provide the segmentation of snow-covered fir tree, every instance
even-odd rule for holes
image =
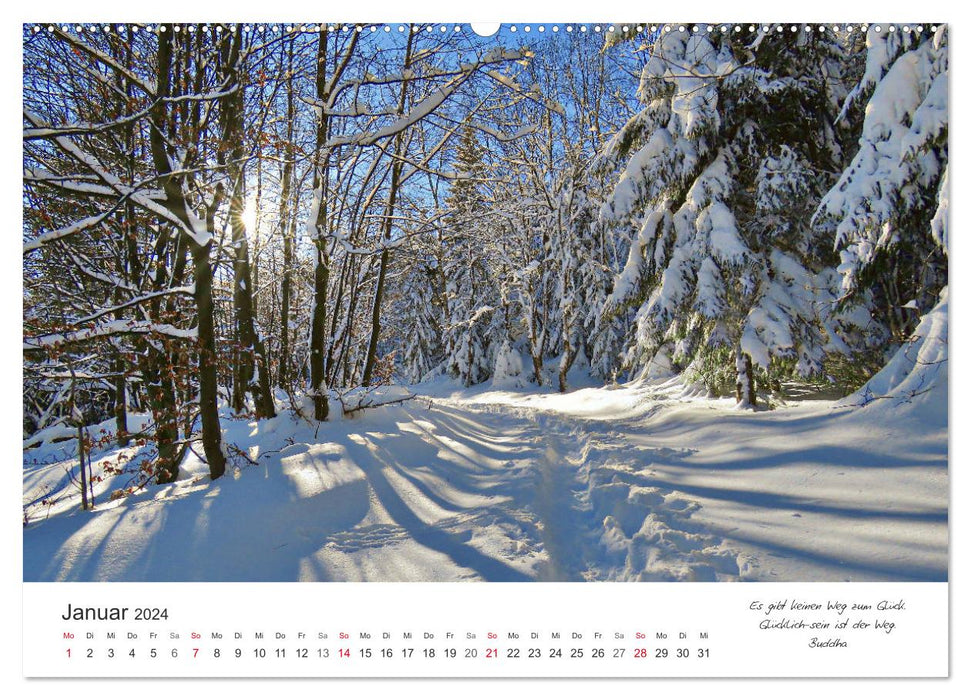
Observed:
[[[948,65],[947,29],[943,25],[935,32],[879,32],[872,28],[867,34],[867,56],[865,73],[846,100],[840,115],[844,118],[854,106],[865,106],[856,153],[833,188],[823,198],[816,215],[820,227],[832,232],[841,256],[842,294],[849,297],[874,295],[875,316],[898,341],[907,337],[916,325],[920,313],[930,310],[947,281],[948,108],[947,103]]]
[[[560,334],[558,372],[558,384],[561,391],[567,390],[566,374],[575,364],[604,379],[610,378],[617,361],[615,323],[602,314],[613,279],[613,272],[603,240],[603,230],[597,219],[599,204],[595,198],[598,193],[596,179],[582,172],[576,179],[571,179],[559,201],[561,225],[554,237],[552,248],[556,281]]]
[[[864,404],[879,396],[909,397],[929,390],[934,383],[947,380],[948,236],[948,31],[943,25],[933,32],[869,31],[866,36],[867,46],[865,72],[846,100],[839,117],[845,118],[855,109],[864,112],[856,151],[837,183],[821,201],[816,216],[821,228],[830,232],[841,255],[842,294],[846,300],[865,299],[873,315],[871,337],[881,337],[877,331],[885,329],[892,343],[886,350],[898,350],[884,369],[856,394]]]
[[[842,160],[841,142],[828,117],[840,99],[839,44],[835,37],[813,33],[779,34],[769,27],[741,38],[723,31],[662,32],[643,71],[639,94],[645,106],[608,145],[608,157],[628,157],[627,164],[600,216],[618,234],[633,231],[628,259],[608,302],[608,314],[635,310],[634,322],[626,341],[626,363],[631,372],[650,372],[656,362],[674,361],[689,379],[701,379],[708,391],[724,391],[735,385],[740,406],[753,405],[752,372],[757,370],[765,379],[821,373],[826,354],[847,351],[838,328],[857,319],[850,313],[834,316],[838,288],[827,247],[808,225],[812,209]]]
[[[422,258],[413,265],[403,288],[400,301],[401,327],[404,337],[403,355],[401,361],[407,380],[412,383],[420,382],[441,365],[443,358],[442,336],[443,310],[441,287],[442,282],[436,257],[428,256]]]
[[[489,331],[497,306],[497,287],[491,276],[486,254],[495,230],[493,226],[484,186],[487,168],[475,131],[465,126],[457,147],[454,165],[456,174],[445,202],[447,213],[444,237],[442,274],[444,278],[445,300],[444,338],[445,370],[468,386],[486,380],[492,371],[495,337]]]

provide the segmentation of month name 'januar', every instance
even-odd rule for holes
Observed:
[[[97,620],[102,621],[125,620],[128,612],[129,608],[105,607],[88,607],[84,608],[74,606],[69,603],[66,612],[62,615],[62,619],[66,620],[89,621]]]

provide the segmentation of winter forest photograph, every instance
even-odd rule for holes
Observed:
[[[504,24],[487,36],[464,24],[23,24],[23,64],[23,575],[25,581],[948,581],[948,27],[940,24],[607,24]]]

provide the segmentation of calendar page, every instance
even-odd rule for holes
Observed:
[[[651,7],[608,11],[602,22],[323,22],[308,9],[292,21],[122,22],[27,21],[22,25],[23,547],[23,675],[28,678],[942,678],[949,672],[948,270],[949,254],[949,25],[937,22],[752,22],[650,22]]]

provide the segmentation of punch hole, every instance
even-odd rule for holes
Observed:
[[[474,33],[482,37],[488,37],[492,36],[499,31],[501,24],[499,23],[474,23],[470,25]]]

